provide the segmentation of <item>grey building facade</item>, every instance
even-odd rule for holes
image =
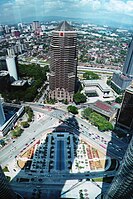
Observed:
[[[117,120],[117,126],[126,130],[130,132],[131,131],[133,131],[133,87],[131,84],[131,86],[127,88],[125,92],[124,97],[121,108],[118,115]]]
[[[133,136],[132,138],[129,145],[125,155],[118,171],[112,182],[112,183],[109,189],[103,198],[106,199],[133,199]]]
[[[112,88],[118,93],[124,92],[127,87],[131,84],[132,80],[132,78],[127,76],[123,75],[121,71],[119,71],[113,74],[111,85],[112,83]]]
[[[57,99],[59,101],[65,100],[69,101],[73,101],[73,95],[75,91],[75,87],[77,74],[77,33],[72,28],[66,21],[63,21],[52,33],[52,39],[50,47],[50,52],[51,56],[50,63],[49,84],[49,97],[53,99]]]
[[[133,37],[128,47],[128,50],[125,62],[123,68],[123,70],[121,71],[119,71],[113,74],[113,76],[111,84],[113,89],[118,93],[125,91],[125,90],[131,83],[133,79]]]
[[[4,174],[2,169],[0,165],[0,199],[16,199],[17,197],[17,196],[13,191],[10,186],[7,180],[5,175]]]
[[[127,54],[125,63],[123,69],[123,73],[125,76],[132,77],[133,79],[133,37],[128,47],[128,53]]]

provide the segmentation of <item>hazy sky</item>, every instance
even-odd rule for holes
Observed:
[[[22,22],[27,18],[33,17],[34,21],[35,20],[39,19],[39,17],[51,16],[62,16],[67,17],[82,18],[99,19],[106,20],[104,21],[110,20],[118,22],[120,21],[124,23],[131,24],[133,24],[133,0],[0,0],[0,23],[9,21],[16,22]]]

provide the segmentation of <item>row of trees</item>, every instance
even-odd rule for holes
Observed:
[[[102,131],[113,130],[113,125],[103,116],[102,116],[94,111],[90,108],[86,108],[82,113],[83,117],[90,121],[93,125],[97,126],[100,131]]]
[[[26,112],[28,117],[27,121],[22,121],[20,125],[15,127],[15,129],[11,131],[12,136],[13,138],[17,138],[17,137],[21,136],[22,132],[23,132],[23,128],[25,128],[29,127],[30,124],[28,123],[31,122],[34,116],[33,110],[28,106],[26,106],[25,109],[25,114]]]
[[[28,122],[31,122],[34,116],[33,110],[32,110],[30,106],[26,106],[25,109],[26,114],[27,112],[28,118]]]

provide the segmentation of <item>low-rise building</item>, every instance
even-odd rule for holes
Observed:
[[[104,116],[108,121],[112,121],[115,117],[117,113],[117,109],[113,108],[112,106],[105,102],[99,101],[99,100],[94,103],[92,104],[89,104],[89,107],[96,112]]]
[[[0,136],[5,136],[8,132],[10,130],[13,128],[17,120],[24,111],[24,106],[16,104],[6,103],[4,103],[3,106],[3,108],[6,120],[2,126],[0,126]]]
[[[28,87],[28,81],[26,80],[19,80],[15,81],[11,84],[12,90],[16,90],[14,91],[25,89]]]
[[[96,101],[99,100],[103,101],[112,100],[114,99],[114,96],[111,88],[102,80],[98,80],[100,79],[96,80],[83,80],[83,85],[84,89],[83,91],[89,99],[91,103]]]

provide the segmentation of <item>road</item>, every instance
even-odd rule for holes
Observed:
[[[112,157],[113,157],[119,160],[122,160],[122,158],[126,150],[128,145],[116,137],[114,136],[110,136],[109,134],[102,132],[101,132],[95,127],[90,124],[84,120],[76,116],[74,116],[74,120],[78,121],[76,125],[71,122],[69,120],[73,115],[63,110],[59,109],[57,109],[51,112],[49,112],[42,107],[39,106],[35,104],[32,104],[30,105],[34,111],[39,111],[48,115],[51,117],[57,118],[61,120],[73,128],[75,134],[79,135],[87,141],[89,141],[99,148],[101,150],[106,154],[106,153]]]
[[[3,166],[10,162],[10,160],[11,160],[20,153],[21,150],[25,148],[27,143],[29,143],[33,141],[33,138],[38,139],[44,132],[53,127],[57,124],[58,126],[58,122],[59,120],[55,118],[52,118],[52,123],[50,117],[51,116],[47,116],[47,118],[43,118],[38,121],[32,122],[29,128],[25,129],[21,136],[18,138],[16,140],[13,144],[13,142],[10,144],[5,148],[0,151],[0,162],[2,166]]]
[[[101,73],[103,74],[104,73],[112,74],[117,71],[113,69],[97,68],[95,67],[96,68],[92,67],[80,66],[77,67],[78,72],[82,71],[86,71],[84,70],[88,71],[88,70]]]

